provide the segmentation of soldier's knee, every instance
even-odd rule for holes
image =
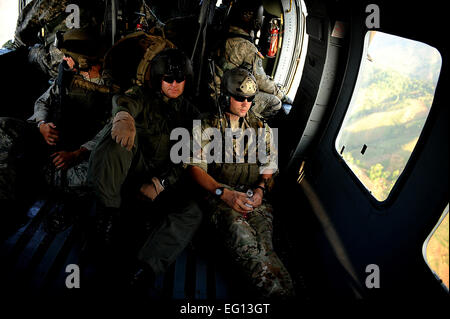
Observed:
[[[237,219],[230,225],[229,229],[229,234],[230,238],[229,243],[230,249],[236,254],[239,259],[246,260],[258,258],[260,256],[264,255],[265,252],[263,247],[259,244],[256,238],[256,232],[245,222],[241,219]]]
[[[277,98],[278,101],[277,102],[273,107],[272,109],[276,111],[280,110],[282,106],[282,101]]]
[[[271,95],[270,98],[268,98],[266,106],[265,111],[270,112],[275,112],[281,109],[282,105],[282,101],[276,96],[275,95]]]
[[[93,153],[91,157],[91,161],[93,166],[98,166],[98,169],[115,167],[116,165],[123,166],[119,163],[130,160],[133,156],[132,152],[129,151],[116,142],[110,137],[101,141]]]
[[[203,213],[198,204],[193,201],[190,201],[186,206],[183,212],[184,215],[189,218],[189,220],[194,224],[198,224],[198,226],[201,222],[203,217]]]

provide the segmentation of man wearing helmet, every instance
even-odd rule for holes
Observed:
[[[19,16],[17,22],[14,38],[14,45],[18,47],[25,46],[30,47],[28,58],[29,62],[35,64],[47,75],[51,78],[55,78],[58,73],[58,66],[63,58],[63,54],[55,45],[55,38],[58,32],[65,32],[73,28],[84,28],[90,26],[100,26],[102,20],[104,16],[105,4],[101,1],[73,0],[32,0],[24,2],[26,6],[19,10]],[[76,9],[72,7],[77,7],[76,17],[72,12]],[[73,22],[71,17],[78,21],[78,25]]]
[[[60,64],[57,78],[44,94],[37,99],[34,106],[34,114],[25,122],[21,120],[10,118],[0,118],[0,135],[4,136],[2,149],[7,150],[6,163],[0,171],[0,199],[25,202],[26,194],[37,192],[29,192],[30,187],[41,190],[41,177],[45,176],[48,183],[53,186],[62,186],[63,190],[68,190],[67,186],[86,187],[87,167],[87,161],[90,152],[95,144],[94,138],[110,117],[113,88],[104,85],[100,74],[101,70],[101,51],[92,50],[87,57],[85,48],[92,47],[93,42],[99,44],[94,30],[85,28],[67,31],[64,35],[65,40],[62,47],[66,54],[64,61]],[[26,174],[21,173],[26,170]],[[26,191],[21,191],[25,187]]]
[[[192,68],[190,60],[178,49],[165,49],[150,62],[150,81],[142,87],[133,87],[122,95],[116,95],[113,99],[113,122],[105,127],[105,133],[92,155],[90,161],[89,174],[96,197],[96,246],[113,248],[116,239],[117,221],[125,211],[123,203],[129,200],[133,201],[138,193],[150,201],[157,201],[164,209],[165,219],[152,233],[138,254],[138,258],[142,267],[153,276],[164,272],[189,242],[201,220],[201,213],[193,201],[189,199],[186,191],[176,192],[180,186],[179,179],[184,171],[182,165],[174,165],[170,158],[171,132],[174,128],[191,126],[193,118],[197,117],[198,113],[196,109],[184,96],[192,83]]]
[[[47,144],[57,149],[51,154],[54,165],[57,169],[67,169],[82,161],[87,159],[95,144],[94,138],[110,117],[112,95],[118,89],[105,86],[101,73],[101,59],[104,52],[101,48],[101,40],[96,31],[90,28],[68,30],[64,34],[61,49],[64,54],[64,59],[59,68],[58,76],[50,87],[35,103],[34,113],[28,120],[36,123],[39,131]],[[83,130],[79,128],[79,118],[83,118]],[[87,170],[83,175],[83,179],[86,178]]]
[[[279,86],[266,74],[262,64],[263,57],[253,42],[252,31],[257,32],[261,27],[263,15],[263,6],[256,2],[243,0],[238,2],[232,9],[230,26],[223,53],[219,53],[220,57],[216,66],[215,83],[209,84],[212,89],[219,88],[222,75],[225,71],[238,67],[247,68],[255,76],[260,91],[256,94],[253,112],[267,118],[273,117],[281,108],[282,102],[291,103],[283,89]]]
[[[196,152],[194,146],[193,157],[186,166],[194,181],[207,191],[206,210],[211,213],[213,223],[220,232],[226,246],[235,262],[239,265],[249,280],[263,297],[284,297],[293,296],[294,288],[289,274],[273,250],[272,241],[272,206],[267,202],[265,195],[272,186],[272,176],[277,171],[276,152],[272,130],[267,124],[263,124],[250,108],[257,93],[257,85],[255,77],[245,69],[235,68],[224,73],[221,90],[221,104],[224,114],[215,115],[203,120],[201,134],[194,132],[194,144],[201,144],[200,153]],[[222,144],[226,148],[219,152],[223,156],[215,157],[212,161],[207,158],[211,152],[206,147],[218,137],[222,136]],[[264,143],[262,147],[255,148],[256,141]],[[218,130],[212,140],[210,133]],[[265,151],[266,158],[264,161],[261,149]],[[233,136],[232,141],[226,141],[229,136]],[[256,131],[263,136],[255,136]]]

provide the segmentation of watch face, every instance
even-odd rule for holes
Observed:
[[[216,195],[218,196],[222,195],[223,191],[221,188],[217,188],[215,191]]]

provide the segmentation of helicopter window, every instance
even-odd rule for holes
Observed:
[[[9,40],[14,40],[14,35],[18,14],[18,9],[17,2],[11,1],[2,1],[0,4],[0,48]]]
[[[348,166],[374,198],[381,202],[386,200],[406,165],[416,145],[430,110],[442,63],[441,56],[435,48],[423,43],[377,31],[368,31],[365,37],[365,45],[358,77],[348,110],[335,143],[335,148]]]
[[[423,257],[433,273],[445,288],[448,292],[449,288],[449,213],[448,215],[449,208],[448,204],[441,217],[423,245]]]

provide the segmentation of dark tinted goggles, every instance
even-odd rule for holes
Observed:
[[[233,96],[234,99],[239,102],[244,102],[246,99],[248,102],[252,102],[254,100],[255,96],[256,95],[248,97],[238,96]]]
[[[168,75],[164,75],[162,79],[164,81],[168,83],[173,83],[173,81],[177,81],[175,82],[180,83],[184,81],[185,79],[185,75],[183,74],[177,74],[175,75],[172,74]]]

